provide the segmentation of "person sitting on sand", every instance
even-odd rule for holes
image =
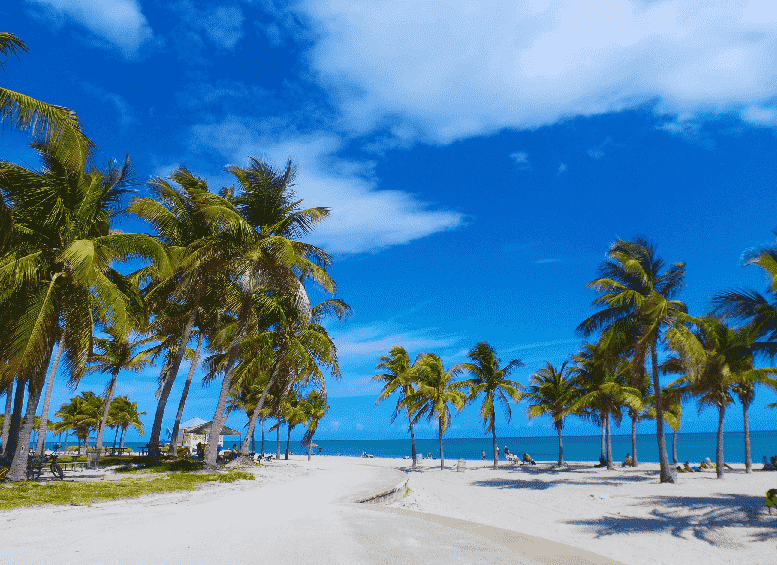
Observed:
[[[536,463],[533,459],[528,453],[523,453],[522,463],[528,463],[532,465],[536,465]]]
[[[700,463],[700,468],[704,469],[709,468],[713,468],[714,466],[711,461],[709,457],[707,457],[704,461]]]
[[[633,458],[630,455],[630,453],[627,453],[627,454],[622,465],[622,467],[633,466],[634,464]]]

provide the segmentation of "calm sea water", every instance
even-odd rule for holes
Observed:
[[[401,458],[411,455],[410,440],[314,440],[324,455],[360,456],[364,453],[386,458]],[[508,447],[511,453],[522,455],[525,451],[538,461],[552,461],[558,458],[558,441],[556,436],[548,437],[513,437],[497,438],[501,459],[504,459],[504,446]],[[678,461],[702,462],[706,456],[715,461],[716,433],[680,433],[678,437]],[[480,460],[482,451],[486,451],[486,459],[491,458],[492,438],[444,438],[444,451],[446,459]],[[600,453],[600,436],[564,436],[564,458],[568,461],[597,461]],[[770,457],[777,454],[777,431],[757,431],[751,433],[752,461],[759,464],[764,456]],[[724,436],[724,460],[730,463],[744,463],[744,432],[726,432]],[[637,436],[638,459],[643,462],[658,462],[658,449],[655,434],[642,434]],[[612,451],[614,460],[621,461],[632,451],[630,435],[612,436]],[[439,458],[439,447],[437,439],[416,439],[417,451],[425,455],[432,453],[434,458]],[[290,443],[291,452],[297,454],[308,453],[298,440]],[[264,452],[275,453],[276,442],[266,439]],[[124,446],[136,449],[148,442],[126,442]],[[667,449],[671,461],[671,434],[667,434]],[[285,452],[285,441],[281,440],[281,453]],[[55,442],[46,442],[46,448],[52,448]],[[260,451],[260,442],[257,438],[255,450]],[[233,443],[226,439],[225,448]]]

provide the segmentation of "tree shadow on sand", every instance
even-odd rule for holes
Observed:
[[[597,519],[581,520],[569,520],[564,523],[580,526],[599,537],[621,534],[656,533],[669,533],[675,537],[682,538],[691,535],[716,547],[737,549],[746,547],[725,534],[721,529],[728,527],[758,528],[750,537],[750,541],[769,541],[777,538],[777,516],[769,516],[764,507],[764,497],[728,494],[720,494],[713,497],[653,496],[644,498],[638,505],[652,508],[648,516],[636,517],[609,515]]]

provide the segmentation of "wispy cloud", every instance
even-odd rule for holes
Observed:
[[[153,34],[137,0],[28,0],[30,3],[50,8],[58,15],[64,15],[79,23],[92,32],[120,50],[128,57],[135,57],[144,42],[152,39]]]
[[[131,124],[135,119],[130,105],[125,98],[117,94],[109,92],[98,86],[90,83],[82,83],[85,89],[99,100],[110,103],[115,109],[121,127],[125,127]]]
[[[519,170],[527,170],[531,169],[531,165],[528,158],[528,154],[525,152],[515,152],[510,155],[510,158],[514,160]]]
[[[222,5],[200,10],[189,0],[183,0],[172,5],[171,7],[185,23],[189,27],[207,36],[211,42],[226,50],[232,50],[244,35],[243,24],[245,18],[242,10],[238,4]]]
[[[377,358],[388,353],[393,346],[398,345],[405,348],[411,356],[417,353],[435,349],[451,347],[459,340],[459,336],[451,335],[437,335],[434,329],[414,330],[399,330],[390,324],[376,323],[344,331],[333,328],[329,330],[336,345],[339,358],[362,357]]]
[[[243,165],[250,154],[264,156],[282,166],[290,156],[299,166],[296,193],[305,200],[305,206],[332,206],[332,215],[316,229],[310,240],[334,253],[374,252],[395,245],[405,244],[431,234],[457,228],[464,223],[465,216],[458,212],[436,209],[406,192],[395,190],[380,190],[373,173],[374,162],[341,159],[337,155],[344,145],[343,139],[333,133],[325,132],[299,134],[282,119],[258,120],[229,116],[220,122],[207,124],[198,124],[190,128],[189,141],[191,150],[195,152],[220,153],[227,161]]]
[[[591,157],[596,159],[600,159],[604,157],[605,153],[604,148],[612,142],[612,140],[608,135],[603,142],[591,148],[586,153]]]
[[[390,123],[416,140],[442,143],[510,128],[533,128],[576,116],[589,116],[631,108],[658,100],[673,114],[686,112],[703,117],[711,108],[756,108],[777,95],[773,54],[777,33],[777,18],[771,2],[732,3],[727,0],[706,2],[622,0],[615,2],[582,3],[574,1],[509,3],[495,2],[446,2],[444,11],[437,2],[401,2],[372,0],[369,10],[356,10],[350,0],[307,0],[290,8],[309,24],[319,39],[309,52],[312,69],[320,83],[333,90],[349,127],[362,133]]]
[[[561,162],[557,170],[557,174],[559,174],[559,175],[563,173],[567,170],[567,165]]]
[[[559,262],[559,259],[554,259],[548,258],[546,259],[542,259],[535,261],[535,264],[543,264],[554,263]]]

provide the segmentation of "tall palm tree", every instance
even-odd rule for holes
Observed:
[[[65,107],[46,103],[15,91],[0,87],[0,122],[3,128],[16,128],[29,133],[35,138],[44,139],[51,143],[65,156],[69,153],[73,156],[65,158],[76,167],[91,154],[96,148],[93,142],[82,133],[79,120],[75,112]],[[19,52],[29,52],[26,44],[15,35],[7,32],[0,32],[0,54],[7,56],[12,54],[18,57]],[[0,58],[0,69],[5,70],[5,60]]]
[[[441,471],[444,467],[443,436],[451,421],[451,404],[459,411],[465,406],[467,396],[461,389],[464,385],[453,380],[463,370],[458,364],[445,371],[441,358],[433,353],[427,353],[419,356],[412,369],[418,386],[418,390],[403,400],[401,405],[408,408],[409,412],[413,414],[413,423],[417,422],[422,416],[427,416],[427,421],[437,417],[438,423],[438,435],[440,451]]]
[[[0,257],[0,309],[6,317],[1,331],[5,347],[0,355],[0,385],[15,376],[28,383],[27,424],[21,428],[9,476],[12,481],[24,479],[33,414],[37,409],[53,349],[62,332],[64,362],[73,384],[82,377],[91,347],[95,321],[127,331],[137,316],[140,299],[127,278],[113,268],[112,262],[138,257],[151,259],[162,273],[167,270],[167,256],[155,238],[144,234],[120,233],[111,230],[111,222],[122,213],[122,200],[132,182],[128,158],[121,168],[109,165],[106,171],[69,167],[51,146],[34,144],[43,164],[39,171],[0,161],[0,191],[10,208],[16,234],[15,251]]]
[[[13,382],[12,380],[4,390],[6,397],[4,417],[2,423],[2,447],[4,451],[8,445],[9,431],[13,401]]]
[[[308,461],[311,460],[313,441],[313,437],[318,427],[320,421],[325,416],[328,408],[326,395],[321,390],[314,389],[305,396],[303,407],[306,416],[307,428],[302,440],[302,445],[308,445]]]
[[[699,397],[699,410],[708,404],[718,409],[718,427],[716,457],[716,471],[718,479],[724,476],[723,442],[725,412],[727,405],[733,402],[732,392],[738,384],[760,382],[777,390],[777,380],[769,375],[777,374],[777,368],[754,368],[753,357],[754,326],[746,326],[737,330],[728,327],[724,321],[711,314],[695,321],[695,331],[683,324],[677,324],[667,331],[667,343],[678,356],[665,361],[667,367],[683,367],[685,374],[674,382],[682,392]]]
[[[47,431],[48,421],[48,416],[50,409],[51,396],[56,375],[64,346],[64,334],[60,339],[57,347],[57,351],[48,377],[46,389],[44,397],[44,403],[38,431],[38,440],[36,449],[36,453],[42,457],[45,451],[45,439]]]
[[[577,331],[586,337],[601,329],[605,340],[614,335],[636,335],[634,346],[634,358],[638,361],[651,357],[653,390],[656,397],[656,420],[661,482],[672,482],[666,447],[663,410],[661,403],[657,349],[663,338],[664,330],[679,320],[687,320],[687,309],[684,303],[674,299],[684,285],[685,263],[676,263],[662,273],[664,263],[656,254],[654,246],[644,238],[637,238],[633,241],[618,240],[609,248],[608,258],[599,266],[599,277],[587,285],[603,294],[592,302],[603,309],[586,319],[578,326]]]
[[[138,351],[139,348],[154,340],[155,336],[145,337],[131,334],[127,335],[109,328],[107,332],[110,338],[95,338],[94,342],[101,350],[90,356],[91,365],[87,368],[87,372],[101,372],[110,374],[110,379],[106,388],[101,419],[96,438],[96,449],[101,450],[103,446],[103,436],[106,427],[119,373],[124,370],[139,372],[152,365],[150,348]]]
[[[397,403],[391,418],[392,425],[400,411],[403,400],[416,392],[414,385],[414,375],[411,370],[411,364],[410,359],[405,349],[399,346],[393,346],[388,356],[381,356],[376,369],[384,368],[387,372],[372,377],[373,380],[383,381],[384,385],[381,393],[378,397],[376,404],[382,400],[386,399],[395,392],[399,392]],[[412,467],[417,467],[417,454],[414,431],[413,422],[409,409],[405,407],[408,416],[411,439]]]
[[[127,396],[117,396],[111,403],[109,413],[109,422],[111,426],[121,430],[120,443],[120,448],[123,449],[127,431],[130,427],[134,427],[142,437],[144,433],[144,427],[143,423],[140,419],[140,415],[147,414],[143,411],[138,411],[138,407],[137,402],[131,402]],[[114,437],[114,448],[116,442]]]
[[[522,384],[507,378],[513,370],[524,365],[520,359],[514,359],[502,368],[499,367],[500,362],[493,347],[485,342],[478,342],[468,353],[468,358],[473,362],[467,362],[460,364],[461,368],[473,374],[473,378],[462,382],[463,386],[469,387],[468,402],[472,402],[482,395],[484,400],[478,412],[486,427],[486,431],[492,434],[493,446],[494,468],[498,468],[499,460],[495,427],[495,405],[497,401],[502,404],[508,423],[511,418],[510,400],[518,403],[521,398],[520,390],[524,388]]]
[[[566,368],[567,362],[562,363],[561,367],[557,370],[551,363],[546,361],[546,366],[533,374],[531,380],[530,385],[522,396],[530,401],[527,414],[530,419],[543,415],[550,415],[554,422],[554,426],[558,434],[559,454],[557,466],[564,467],[562,432],[566,411],[574,401],[578,390],[574,380],[571,376],[571,370]]]

